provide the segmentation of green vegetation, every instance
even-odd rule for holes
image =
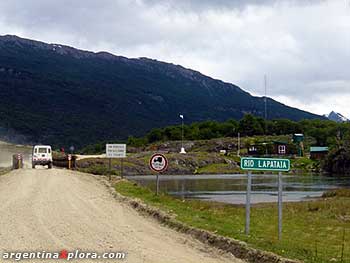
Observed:
[[[258,154],[263,155],[267,152],[269,153],[274,152],[275,142],[284,142],[287,146],[288,154],[293,155],[297,155],[298,151],[298,146],[292,140],[292,134],[297,133],[302,133],[306,136],[303,143],[305,151],[305,156],[308,156],[310,146],[328,146],[330,150],[328,157],[322,162],[309,160],[308,158],[296,158],[292,160],[293,170],[301,172],[312,172],[314,173],[325,172],[329,174],[350,174],[350,127],[350,123],[337,123],[332,121],[318,120],[304,120],[299,122],[295,122],[288,120],[271,120],[265,121],[264,119],[247,114],[240,121],[230,120],[222,123],[211,121],[190,124],[184,126],[184,134],[185,140],[192,146],[185,148],[190,152],[202,153],[206,152],[213,153],[218,153],[220,149],[225,149],[231,156],[235,154],[238,146],[237,133],[241,133],[241,155],[246,155],[248,147],[258,145]],[[171,152],[178,152],[181,135],[181,126],[170,126],[162,129],[153,129],[144,137],[137,138],[133,137],[129,137],[128,141],[129,149],[136,151],[150,151],[165,150]],[[200,166],[196,173],[221,173],[237,172],[226,161],[219,164],[208,164],[207,167]],[[86,154],[104,152],[104,144],[98,144],[85,148],[82,152]]]
[[[339,142],[337,147],[333,149],[332,150],[328,155],[326,159],[324,160],[323,165],[324,170],[330,174],[336,174],[349,175],[350,173],[350,134],[347,134],[345,140]]]
[[[240,121],[230,120],[223,122],[209,121],[193,123],[189,125],[184,125],[184,136],[185,140],[207,140],[215,138],[232,137],[237,137],[238,132],[243,137],[250,137],[262,135],[273,136],[290,135],[296,133],[302,133],[314,139],[314,144],[320,146],[337,145],[337,138],[342,139],[350,131],[350,123],[338,123],[327,120],[303,120],[298,122],[282,119],[268,120],[248,114],[246,114]],[[146,136],[141,138],[129,137],[128,142],[130,146],[140,147],[140,146],[161,141],[168,141],[181,140],[181,125],[171,126],[163,128],[152,129]]]
[[[307,173],[314,172],[312,173],[316,173],[320,171],[320,161],[314,160],[304,157],[300,158],[291,159],[291,166],[294,171],[299,171]]]
[[[111,165],[111,171],[109,168],[109,161],[108,159],[96,158],[88,158],[90,159],[85,159],[81,161],[77,161],[77,167],[79,171],[92,174],[99,175],[120,175],[120,169],[115,169],[117,162],[115,159],[112,160]],[[120,162],[117,163],[120,164]]]
[[[214,164],[219,166],[222,164],[227,164],[227,158],[215,153],[207,153],[197,152],[184,155],[177,153],[171,153],[167,154],[169,165],[167,172],[169,174],[194,174],[203,167],[209,166]],[[143,175],[152,173],[149,167],[149,160],[152,154],[149,151],[137,154],[129,154],[123,161],[123,171],[125,175]],[[77,166],[80,171],[96,174],[104,174],[108,173],[109,160],[105,158],[90,158],[77,161]],[[112,162],[112,169],[115,173],[119,174],[121,167],[121,163],[120,159],[114,159]],[[232,162],[223,173],[231,173],[237,170],[237,165],[233,160]],[[219,174],[219,171],[215,172]]]
[[[109,170],[107,166],[97,165],[93,165],[86,168],[80,168],[79,170],[83,172],[98,175],[119,175],[119,173],[115,170]]]
[[[211,231],[217,234],[245,241],[253,247],[273,252],[288,258],[300,259],[306,262],[350,262],[350,190],[337,191],[332,198],[326,198],[314,201],[284,204],[283,237],[282,241],[277,240],[277,209],[276,204],[264,204],[252,206],[251,234],[248,238],[244,233],[244,208],[239,206],[194,200],[186,201],[174,198],[164,194],[157,196],[148,189],[139,186],[129,181],[120,181],[116,186],[116,190],[123,195],[140,199],[148,204],[175,215],[177,220],[191,226]],[[344,246],[343,261],[341,256],[343,244]],[[345,233],[345,241],[343,242],[343,233]]]

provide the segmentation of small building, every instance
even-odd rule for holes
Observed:
[[[297,154],[297,150],[295,145],[287,142],[279,141],[271,141],[273,142],[262,143],[251,145],[248,148],[248,155],[253,156],[262,156],[266,155],[270,156],[288,156]]]
[[[259,154],[259,149],[260,145],[250,145],[248,148],[248,155],[253,156],[258,156]]]
[[[289,154],[288,143],[279,141],[274,141],[273,144],[273,153],[271,154],[280,155],[285,155]]]
[[[314,146],[315,147],[310,147],[310,159],[317,160],[321,160],[325,158],[329,151],[329,149],[328,147],[324,147]]]

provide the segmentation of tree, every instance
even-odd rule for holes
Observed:
[[[241,134],[246,136],[261,135],[265,132],[264,131],[263,127],[261,127],[261,124],[254,116],[250,114],[246,114],[240,121],[239,124],[239,128],[238,128]]]
[[[137,138],[133,136],[129,136],[128,139],[127,143],[129,146],[140,147],[146,145],[147,142],[145,138]]]
[[[335,148],[331,150],[327,157],[324,161],[322,166],[323,166],[324,171],[332,175],[334,174],[337,175],[350,175],[350,130],[349,128],[345,130],[344,139],[343,139],[341,144],[340,144]]]
[[[274,128],[274,134],[279,135],[292,134],[296,133],[300,133],[302,130],[299,124],[293,121],[285,119],[282,119],[278,120],[274,120],[274,125],[273,130]]]
[[[146,137],[148,142],[151,143],[158,141],[161,141],[163,138],[163,133],[161,129],[157,128],[153,129],[148,133]]]

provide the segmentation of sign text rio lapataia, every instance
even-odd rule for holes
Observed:
[[[262,170],[281,171],[289,171],[290,169],[290,161],[287,159],[280,159],[260,158],[254,158],[249,157],[245,158],[241,158],[241,168],[244,170]]]

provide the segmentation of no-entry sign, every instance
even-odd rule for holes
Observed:
[[[151,157],[150,162],[150,168],[154,171],[159,173],[164,171],[167,169],[168,165],[168,161],[166,157],[164,155],[160,154],[155,154]]]

